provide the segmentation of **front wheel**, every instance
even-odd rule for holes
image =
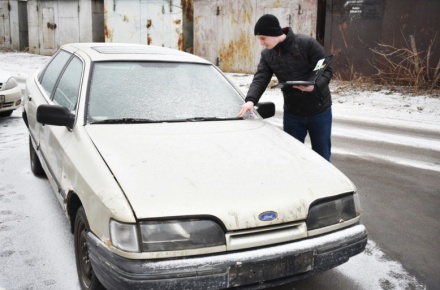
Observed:
[[[74,242],[76,261],[77,271],[81,288],[83,290],[98,290],[105,289],[100,282],[93,271],[89,257],[88,245],[87,240],[87,234],[89,230],[88,222],[83,207],[80,207],[76,215],[74,229]]]

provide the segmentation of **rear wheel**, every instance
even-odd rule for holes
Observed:
[[[87,239],[87,234],[89,230],[89,226],[83,207],[79,207],[75,220],[74,233],[74,243],[76,260],[77,270],[80,285],[82,290],[98,290],[105,289],[99,281],[94,272],[92,268],[90,258],[89,260],[89,255]]]
[[[33,147],[31,138],[29,135],[29,145],[30,159],[31,171],[37,176],[42,176],[44,175],[44,171],[42,167],[41,163],[35,150]]]

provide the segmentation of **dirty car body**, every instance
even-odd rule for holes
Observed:
[[[360,221],[360,205],[355,186],[335,167],[298,141],[263,119],[274,115],[274,104],[262,102],[254,115],[243,118],[235,117],[244,101],[242,93],[212,64],[198,57],[183,52],[159,47],[128,44],[85,43],[64,45],[43,69],[27,80],[23,116],[29,130],[31,168],[35,174],[46,174],[72,226],[79,279],[82,289],[98,289],[102,284],[109,289],[215,289],[241,286],[264,288],[304,278],[340,265],[364,250],[367,240],[367,231]]]

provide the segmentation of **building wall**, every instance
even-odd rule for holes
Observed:
[[[194,53],[218,65],[223,71],[230,72],[254,73],[260,58],[261,48],[254,35],[254,26],[259,17],[265,14],[273,14],[278,18],[282,27],[291,27],[294,32],[303,33],[316,37],[317,0],[287,0],[283,1],[257,0],[194,0]]]

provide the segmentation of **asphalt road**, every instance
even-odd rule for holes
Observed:
[[[410,168],[405,166],[399,166],[375,160],[360,160],[346,156],[336,156],[333,163],[339,168],[357,185],[363,211],[362,221],[369,231],[369,238],[375,241],[388,256],[394,260],[400,261],[407,271],[414,275],[431,290],[440,288],[440,253],[439,249],[440,231],[439,213],[440,203],[440,173],[434,171]]]
[[[351,179],[357,186],[363,210],[362,222],[368,229],[369,239],[373,240],[390,259],[400,262],[407,271],[414,276],[429,290],[440,289],[440,245],[440,223],[439,219],[440,197],[440,130],[425,130],[416,126],[410,128],[400,127],[390,124],[361,123],[350,120],[342,120],[334,118],[332,142],[333,149],[332,163]],[[351,285],[349,280],[345,281],[333,270],[313,278],[276,289],[282,290],[293,289],[359,289],[359,287]],[[381,284],[381,289],[401,289],[385,282]],[[280,126],[280,119],[272,121]],[[406,289],[417,289],[410,285]],[[282,114],[278,113],[278,119]]]
[[[403,142],[395,143],[367,137],[372,135],[389,134],[389,141],[404,135],[411,139],[433,141],[440,140],[440,133],[415,130],[397,129],[382,125],[361,124],[335,120],[333,141],[335,152],[332,157],[332,163],[342,171],[357,185],[363,209],[363,221],[369,232],[369,238],[375,241],[390,259],[400,262],[409,273],[414,276],[430,290],[438,289],[440,284],[439,249],[438,245],[440,234],[438,211],[440,207],[440,175],[437,169],[440,164],[440,148],[423,148]],[[72,241],[67,221],[46,179],[34,177],[29,168],[27,132],[18,110],[9,118],[0,118],[0,290],[5,286],[7,290],[22,289],[79,289],[77,280]],[[315,277],[273,289],[279,290],[314,289],[366,289],[354,279],[347,277],[336,270],[332,270]],[[379,289],[404,289],[384,281]],[[348,138],[345,130],[356,130],[357,138]],[[408,161],[397,163],[388,161],[391,156],[393,161],[397,158]],[[364,128],[365,137],[359,137],[359,127]],[[364,270],[359,268],[359,275],[364,275]],[[421,289],[410,285],[406,289]],[[46,212],[41,212],[40,208],[47,208]]]

